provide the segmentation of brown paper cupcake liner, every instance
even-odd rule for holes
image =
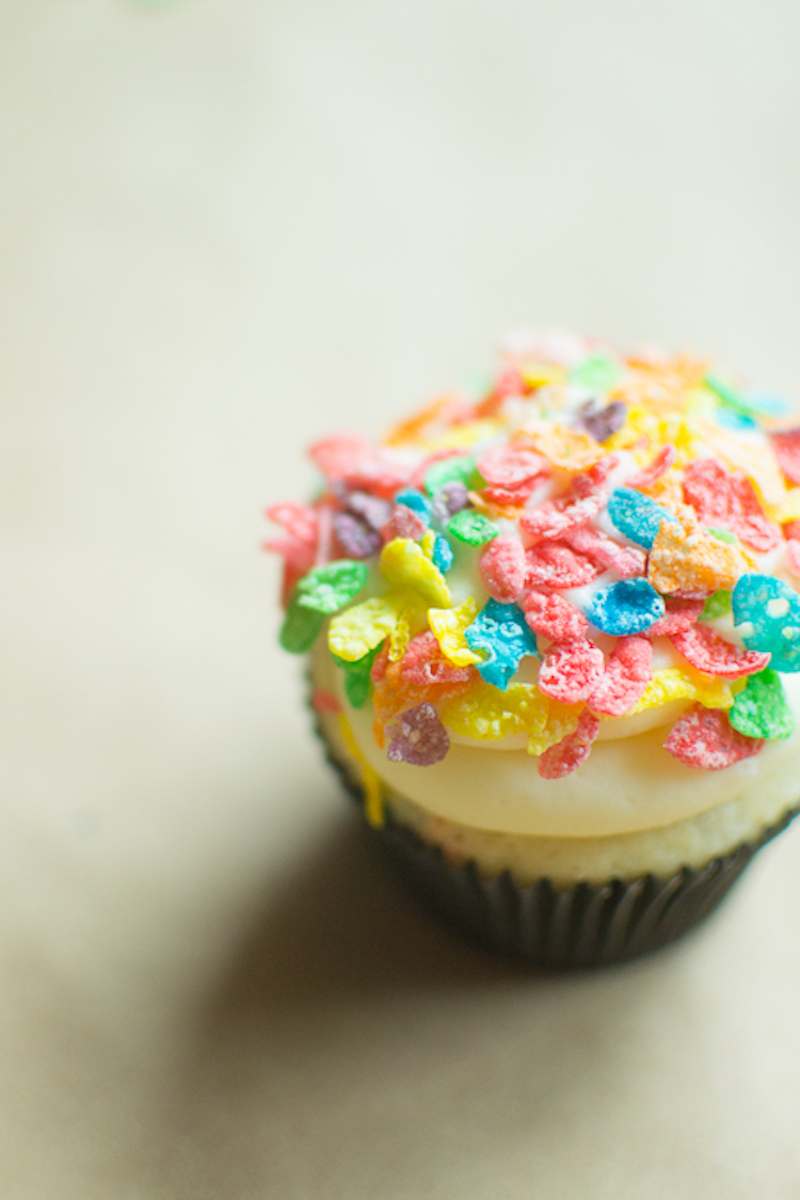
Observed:
[[[726,854],[712,859],[701,869],[685,867],[666,879],[649,873],[628,882],[615,878],[601,885],[584,882],[561,887],[544,877],[529,885],[519,885],[507,870],[492,879],[482,876],[474,860],[458,866],[448,862],[440,847],[426,844],[415,832],[395,820],[388,806],[384,826],[372,829],[397,870],[437,915],[469,939],[484,946],[547,968],[572,968],[598,966],[633,959],[672,942],[702,921],[724,898],[758,849],[783,830],[800,810],[799,804],[753,841],[744,842]],[[314,723],[328,760],[363,812],[363,790],[332,750],[318,720]]]

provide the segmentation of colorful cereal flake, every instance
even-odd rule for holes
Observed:
[[[655,708],[676,700],[692,700],[710,708],[730,708],[734,702],[734,689],[742,685],[722,680],[710,679],[688,668],[669,667],[655,672],[647,684],[642,694],[626,715],[632,715]]]
[[[672,594],[686,598],[703,598],[720,589],[732,589],[740,577],[750,570],[750,564],[739,547],[722,543],[700,528],[693,513],[690,518],[686,512],[681,514],[680,523],[663,522],[653,544],[648,560],[648,580],[660,594]]]
[[[396,538],[385,545],[380,556],[380,567],[386,581],[394,587],[414,589],[427,602],[438,607],[448,607],[451,602],[450,593],[444,578],[438,569],[415,542],[407,538]]]
[[[686,502],[694,508],[701,522],[708,526],[718,526],[735,534],[746,544],[760,552],[768,551],[778,545],[782,537],[780,528],[765,516],[751,481],[740,471],[729,471],[716,458],[701,458],[686,464],[683,475],[683,491]]]
[[[672,597],[665,597],[665,614],[653,624],[647,632],[649,639],[658,636],[671,636],[688,630],[702,616],[706,620],[706,608],[713,597],[707,601]]]
[[[576,729],[554,745],[543,752],[538,761],[538,772],[541,777],[547,779],[556,779],[564,777],[572,773],[586,761],[589,756],[592,744],[599,733],[600,721],[598,717],[586,709],[581,715]]]
[[[375,660],[380,650],[378,645],[360,659],[352,662],[332,656],[334,663],[344,671],[344,688],[347,699],[352,707],[358,709],[363,708],[369,697],[372,672]]]
[[[771,666],[778,671],[791,673],[800,671],[800,596],[788,585],[773,576],[752,573],[742,576],[734,588],[731,600],[734,624],[743,626],[742,635],[747,649],[772,653]]]
[[[356,662],[382,643],[394,631],[402,612],[409,604],[408,594],[396,594],[382,597],[373,597],[338,614],[332,619],[328,634],[329,649],[336,657],[349,662]],[[324,616],[317,614],[323,624]]]
[[[526,584],[532,587],[549,587],[557,590],[583,586],[589,583],[602,573],[604,568],[586,555],[578,552],[562,542],[542,542],[526,550],[526,561],[527,565]]]
[[[472,597],[460,605],[449,609],[430,608],[427,615],[430,628],[436,637],[444,657],[455,666],[460,667],[468,666],[482,661],[483,655],[471,649],[465,637],[465,631],[474,621],[478,614],[478,604]]]
[[[542,732],[547,720],[548,702],[534,684],[511,684],[503,691],[478,679],[466,692],[446,702],[442,710],[442,720],[455,734],[475,740],[497,740],[524,732]]]
[[[367,568],[363,563],[344,559],[311,570],[297,585],[297,602],[302,607],[315,610],[324,614],[336,613],[357,596],[367,582],[368,572]]]
[[[588,627],[588,622],[582,613],[565,598],[551,592],[531,588],[520,603],[528,624],[533,632],[556,642],[565,642],[584,636]]]
[[[522,485],[533,484],[547,477],[550,472],[550,466],[544,457],[524,447],[504,446],[497,446],[485,452],[478,462],[479,474],[488,485],[505,488],[514,488]]]
[[[404,712],[388,729],[391,740],[386,754],[390,761],[401,762],[416,766],[429,766],[444,760],[449,750],[450,744],[447,732],[441,722],[433,705],[428,702],[424,702]]]
[[[394,499],[396,505],[401,505],[411,510],[423,523],[426,527],[430,524],[432,508],[430,500],[419,490],[412,488],[405,488],[396,493]]]
[[[595,712],[612,717],[623,717],[640,700],[652,678],[651,667],[652,645],[648,638],[633,636],[619,639],[595,688],[587,698],[589,707]]]
[[[488,544],[482,553],[479,564],[480,575],[490,596],[499,602],[507,604],[516,601],[524,588],[527,570],[527,566],[524,549],[518,538],[512,535],[499,535]]]
[[[362,438],[354,436],[341,436],[325,439],[314,444],[310,449],[309,454],[313,461],[330,482],[339,481],[349,488],[367,491],[380,497],[389,498],[408,482],[412,470],[407,460],[401,455],[387,447],[375,448]]]
[[[500,528],[481,513],[463,509],[455,514],[447,523],[447,532],[462,542],[475,547],[480,546],[498,536],[500,532]]]
[[[575,704],[588,699],[598,686],[604,671],[604,657],[602,651],[585,637],[579,637],[566,642],[554,642],[545,651],[537,682],[540,689],[547,696],[566,704]]]
[[[522,610],[514,604],[501,604],[492,598],[464,633],[471,650],[486,655],[477,668],[485,681],[501,689],[505,688],[518,667],[522,657],[537,654],[536,638],[527,625]]]
[[[779,674],[771,668],[749,677],[745,689],[738,694],[729,713],[729,719],[733,728],[746,737],[772,739],[788,737],[793,731],[794,719]]]
[[[796,485],[800,485],[800,427],[786,431],[773,434],[771,438],[773,448],[780,467],[783,473],[790,482]]]
[[[665,601],[644,578],[618,581],[597,590],[591,598],[585,609],[585,614],[590,623],[603,632],[615,636],[622,637],[641,633],[649,629],[665,612]]]
[[[364,518],[350,512],[336,512],[333,517],[333,529],[339,544],[346,555],[353,559],[365,559],[378,552],[383,544],[383,538],[380,533],[371,527]]]
[[[597,400],[593,399],[582,406],[579,412],[579,422],[582,428],[586,430],[595,441],[601,444],[606,442],[611,436],[619,431],[625,423],[627,416],[627,406],[622,400],[614,400],[610,404],[603,406]]]
[[[664,745],[667,751],[686,766],[697,769],[720,770],[757,754],[763,748],[763,740],[746,737],[732,726],[725,712],[695,705],[680,717],[672,729]]]
[[[682,632],[672,635],[671,641],[676,650],[699,672],[725,679],[737,679],[764,670],[770,659],[770,654],[751,650],[745,650],[728,642],[707,624],[699,623]]]
[[[438,640],[430,630],[419,634],[410,641],[402,660],[401,671],[403,679],[414,687],[423,689],[434,684],[469,683],[477,674],[472,666],[457,667],[447,660],[442,653]]]
[[[617,571],[622,578],[633,578],[644,574],[647,560],[644,551],[634,546],[621,545],[597,529],[587,526],[570,529],[564,536],[564,541],[574,550],[588,557],[602,568],[611,568]]]

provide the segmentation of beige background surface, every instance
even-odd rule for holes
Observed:
[[[434,390],[485,368],[498,332],[511,325],[565,323],[633,343],[648,339],[699,349],[800,397],[800,75],[796,66],[800,8],[786,0],[676,0],[672,4],[452,0],[185,0],[162,5],[109,0],[0,1],[0,486],[2,490],[0,916],[0,1191],[5,1200],[456,1200],[669,1200],[800,1196],[800,828],[765,852],[726,908],[696,936],[647,962],[586,977],[537,979],[450,941],[388,879],[319,759],[300,706],[298,668],[275,648],[277,567],[257,553],[264,503],[302,494],[311,476],[300,455],[310,433],[381,424]]]

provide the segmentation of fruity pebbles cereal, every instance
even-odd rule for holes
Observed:
[[[627,354],[594,339],[555,333],[509,338],[493,376],[479,390],[450,392],[394,426],[376,446],[354,434],[329,436],[310,447],[321,484],[310,502],[274,504],[266,513],[281,532],[265,544],[284,559],[282,647],[308,657],[317,732],[374,829],[442,911],[474,937],[537,961],[560,965],[604,962],[633,956],[670,940],[696,922],[725,892],[759,845],[786,823],[800,801],[800,466],[800,418],[785,400],[750,388],[702,360],[650,350]]]

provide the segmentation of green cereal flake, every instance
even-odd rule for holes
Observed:
[[[425,478],[425,486],[428,492],[432,496],[448,483],[455,482],[463,483],[467,488],[480,487],[483,482],[477,470],[474,457],[462,455],[443,459],[435,463],[427,472]]]
[[[738,539],[736,535],[725,529],[707,526],[706,530],[719,541],[728,544],[738,544]]]
[[[295,654],[304,654],[310,649],[323,627],[325,620],[324,613],[305,607],[301,607],[297,600],[296,592],[288,608],[279,635],[280,645],[289,652]]]
[[[778,672],[768,669],[749,677],[745,689],[738,694],[729,713],[730,724],[739,732],[748,737],[769,739],[784,738],[791,735],[794,724],[792,714]]]
[[[704,607],[699,619],[705,621],[710,621],[725,616],[731,612],[731,591],[722,589],[715,592],[706,599]]]
[[[371,679],[371,669],[374,661],[380,649],[379,645],[362,657],[354,662],[349,662],[332,654],[335,664],[345,671],[344,687],[346,696],[352,707],[358,709],[363,708],[369,698]]]
[[[707,374],[702,381],[706,388],[710,389],[722,403],[742,416],[750,419],[764,415],[763,405],[759,405],[757,397],[753,403],[739,391],[714,374]]]
[[[621,368],[618,362],[604,354],[591,354],[570,370],[569,375],[570,382],[581,386],[594,392],[604,393],[610,390],[619,380],[621,376]]]
[[[346,559],[342,559],[314,569],[301,579],[296,588],[297,603],[304,608],[328,615],[338,612],[358,594],[367,582],[368,570],[364,563]]]
[[[481,513],[467,509],[463,509],[454,515],[447,524],[447,531],[460,541],[475,547],[483,545],[498,536],[500,529],[491,521]]]

